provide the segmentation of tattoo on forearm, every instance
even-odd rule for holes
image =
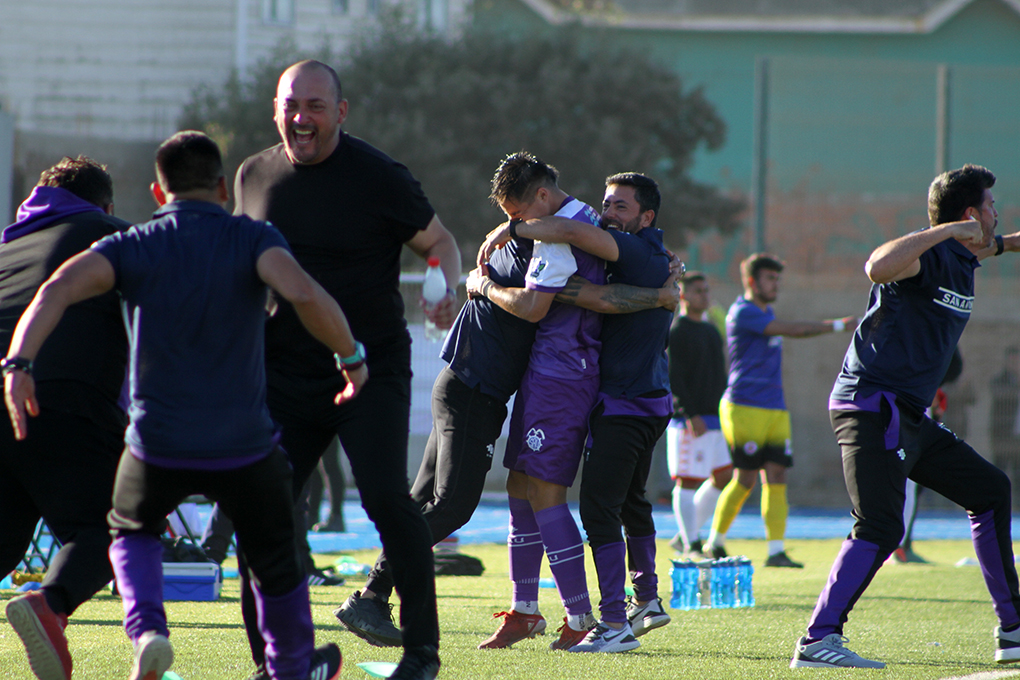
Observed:
[[[580,290],[585,281],[583,279],[575,280],[575,277],[571,277],[564,288],[554,297],[555,301],[567,304],[576,305]]]
[[[618,284],[607,286],[601,299],[613,307],[616,313],[627,313],[658,307],[658,290]]]

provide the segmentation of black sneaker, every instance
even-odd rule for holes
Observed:
[[[308,571],[308,586],[340,586],[344,585],[346,581],[342,576],[324,570],[316,569]]]
[[[398,666],[390,676],[390,680],[435,680],[441,664],[436,646],[425,645],[405,649],[404,654]]]
[[[346,629],[374,646],[385,647],[398,647],[402,645],[401,631],[394,625],[392,614],[392,605],[378,598],[362,598],[360,592],[356,591],[333,613]]]
[[[729,556],[724,547],[712,545],[708,545],[703,547],[702,554],[706,559],[723,559]]]
[[[785,551],[781,551],[768,557],[764,566],[769,567],[801,568],[805,567],[802,563],[796,562],[789,558]]]
[[[340,676],[342,664],[342,656],[337,644],[329,643],[316,649],[312,657],[308,676],[309,680],[337,680]]]

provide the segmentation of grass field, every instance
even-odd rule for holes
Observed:
[[[992,629],[997,623],[978,567],[955,568],[957,560],[974,554],[969,541],[926,541],[915,544],[918,552],[935,563],[928,565],[889,565],[882,569],[852,614],[846,630],[853,651],[889,664],[885,670],[790,670],[788,666],[794,642],[801,634],[841,541],[788,541],[790,554],[808,566],[802,570],[760,568],[765,555],[765,542],[732,540],[730,554],[747,554],[756,566],[754,580],[756,608],[683,612],[669,609],[674,622],[641,638],[641,648],[625,654],[593,655],[549,651],[552,634],[516,644],[512,649],[480,651],[475,646],[495,629],[492,613],[506,609],[509,593],[506,548],[501,545],[465,545],[461,550],[482,559],[487,568],[483,577],[440,577],[437,581],[442,638],[440,678],[547,680],[578,678],[605,680],[802,678],[817,673],[826,678],[861,677],[920,680],[972,676],[979,680],[1020,675],[1020,669],[994,664]],[[211,603],[170,602],[167,606],[176,658],[172,669],[186,680],[244,679],[253,671],[240,617],[237,580],[227,580],[221,600]],[[130,667],[131,647],[121,627],[120,599],[104,594],[83,605],[73,617],[67,633],[75,663],[75,680],[124,678]],[[355,664],[366,661],[398,661],[400,650],[373,648],[342,629],[331,612],[360,582],[351,579],[346,587],[312,587],[312,607],[318,643],[338,642],[344,654],[343,679],[368,678]],[[32,680],[20,641],[0,615],[0,680]],[[554,589],[541,590],[541,607],[553,633],[564,615]],[[670,549],[660,541],[660,594],[668,600]],[[365,563],[374,559],[374,552],[351,553]],[[336,556],[318,555],[320,565],[329,565]],[[594,592],[594,569],[588,560],[589,583]],[[2,599],[9,599],[14,591],[0,591]]]

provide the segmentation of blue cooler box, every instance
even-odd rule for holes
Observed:
[[[163,563],[163,576],[164,580],[163,597],[164,601],[213,601],[218,599],[220,591],[219,565],[210,562],[204,563],[181,563]]]

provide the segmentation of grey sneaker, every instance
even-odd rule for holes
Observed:
[[[398,647],[402,645],[401,631],[394,625],[392,614],[392,605],[378,598],[364,598],[356,591],[333,613],[346,629],[374,646],[385,647]]]
[[[174,655],[171,645],[167,637],[154,631],[146,631],[140,637],[135,645],[134,652],[134,663],[129,680],[147,680],[151,678],[162,678],[164,674],[172,664]]]
[[[626,610],[627,618],[635,637],[639,637],[652,630],[667,625],[671,620],[669,614],[664,611],[660,597],[640,605],[632,598],[628,598]]]
[[[790,664],[790,668],[818,668],[841,667],[870,668],[877,669],[885,668],[886,664],[882,662],[865,659],[845,647],[846,638],[838,634],[830,634],[821,640],[813,643],[807,644],[802,636],[795,646],[795,652]]]
[[[994,631],[996,639],[997,645],[995,653],[995,662],[1002,664],[1011,663],[1020,661],[1020,629],[1007,632],[1003,631],[1001,627],[996,627]]]
[[[624,624],[622,628],[616,629],[600,621],[596,627],[589,631],[581,642],[567,649],[571,652],[594,652],[609,653],[630,651],[639,647],[641,643],[636,638],[629,624]]]

